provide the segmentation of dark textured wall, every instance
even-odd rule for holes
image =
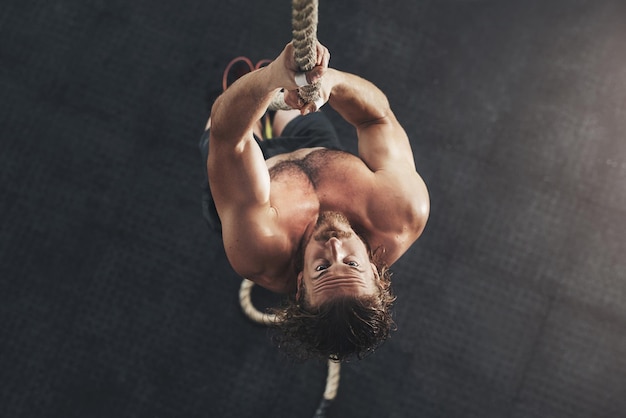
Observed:
[[[332,51],[332,66],[364,76],[382,87],[411,138],[417,166],[429,187],[433,211],[424,235],[395,266],[397,332],[389,342],[370,358],[345,365],[332,417],[619,418],[626,409],[626,68],[626,3],[618,0],[490,1],[321,1],[319,37]],[[323,392],[325,365],[315,363],[291,364],[268,341],[267,330],[250,323],[240,312],[237,300],[239,280],[227,264],[219,238],[209,232],[201,218],[199,188],[203,169],[196,146],[227,61],[241,53],[255,60],[274,57],[290,38],[290,2],[208,1],[76,1],[8,0],[0,14],[0,199],[0,416],[15,417],[311,417]],[[354,132],[326,108],[348,143],[355,144]],[[272,299],[259,290],[254,297]]]

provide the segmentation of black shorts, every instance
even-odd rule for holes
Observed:
[[[320,111],[303,116],[298,116],[289,122],[284,129],[280,137],[267,140],[260,140],[255,134],[255,139],[261,149],[265,160],[277,155],[293,152],[301,148],[323,147],[328,149],[345,150],[339,142],[336,131],[326,116]],[[203,216],[211,228],[217,231],[221,231],[221,223],[213,200],[208,182],[206,163],[208,156],[209,130],[206,130],[202,136],[199,145],[204,165],[205,180],[203,184],[202,206]]]

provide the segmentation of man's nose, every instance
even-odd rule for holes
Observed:
[[[327,247],[331,250],[332,254],[335,259],[339,258],[339,256],[342,250],[342,241],[335,237],[331,237],[327,242]]]

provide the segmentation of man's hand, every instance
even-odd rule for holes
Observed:
[[[273,66],[272,70],[277,84],[285,90],[285,102],[294,109],[298,109],[304,114],[317,110],[315,104],[311,103],[304,103],[298,94],[297,90],[299,86],[296,82],[296,75],[301,73],[297,65],[294,56],[295,50],[292,43],[288,43],[279,56],[271,65]],[[316,46],[317,54],[315,67],[304,74],[309,85],[320,82],[327,71],[330,58],[330,51],[320,43],[318,41]],[[324,92],[320,87],[320,96],[324,103],[328,100],[329,93]]]
[[[286,46],[281,53],[270,65],[275,82],[279,87],[289,91],[298,89],[298,85],[296,84],[295,77],[300,71],[296,63],[294,55],[295,50],[291,42]],[[306,73],[307,83],[312,84],[320,80],[328,68],[330,57],[330,52],[321,43],[317,42],[316,50],[317,52],[316,64],[314,68]]]
[[[281,89],[285,89],[285,100],[293,109],[299,109],[304,114],[317,110],[314,103],[304,104],[297,95],[298,84],[296,82],[296,75],[301,74],[295,60],[293,44],[289,43],[275,60],[267,66],[247,74],[240,78],[227,89],[213,104],[211,115],[211,144],[216,140],[225,140],[232,143],[238,143],[252,139],[253,128],[255,123],[260,119],[275,95]],[[306,80],[309,84],[319,82],[327,72],[330,54],[327,48],[317,42],[316,47],[316,66],[305,74]],[[331,92],[327,88],[328,94],[321,92],[322,100],[327,101]]]

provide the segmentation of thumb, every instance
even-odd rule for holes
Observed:
[[[316,112],[318,109],[316,103],[312,102],[308,103],[306,103],[300,110],[301,114],[304,115],[305,115]]]

